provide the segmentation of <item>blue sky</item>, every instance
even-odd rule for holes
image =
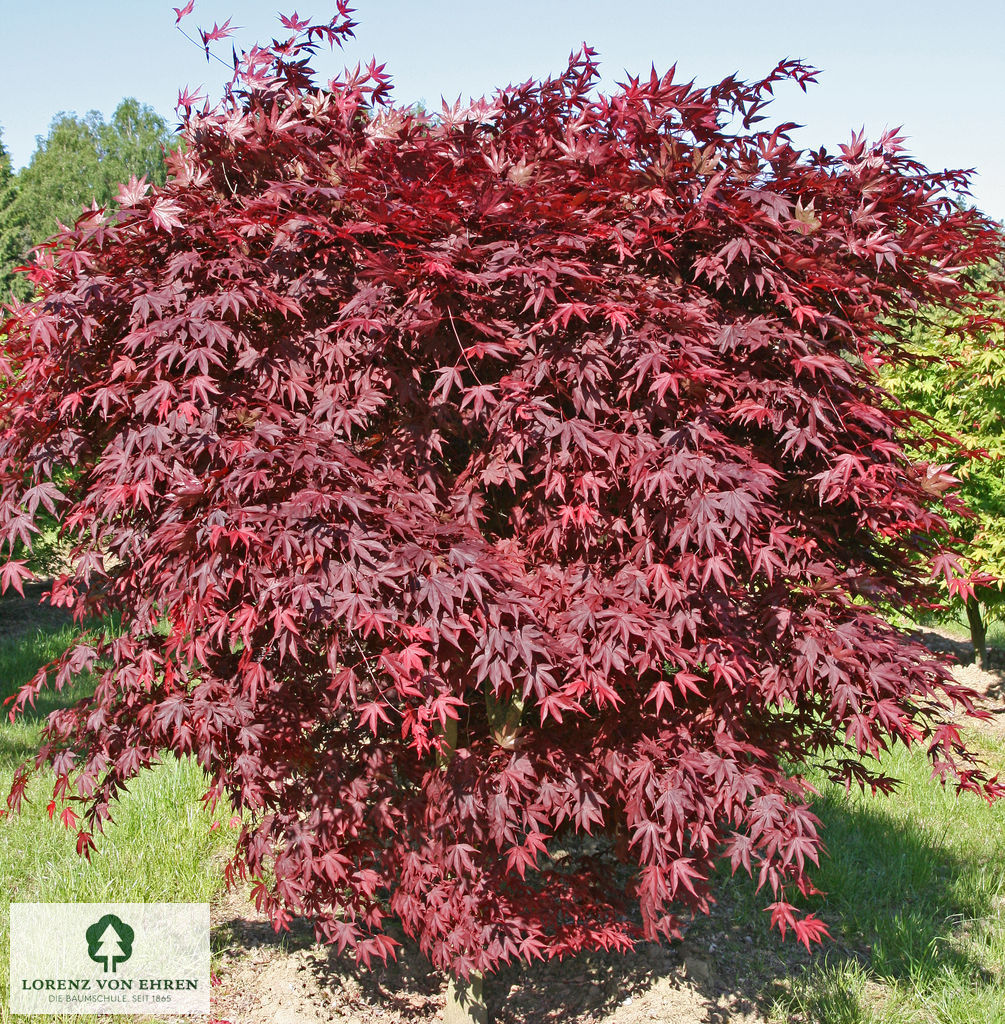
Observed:
[[[323,64],[328,70],[376,55],[394,77],[396,100],[438,106],[439,98],[488,94],[499,86],[561,71],[570,51],[585,41],[598,49],[606,87],[621,79],[625,69],[638,73],[677,63],[681,77],[708,85],[738,70],[743,78],[762,75],[784,56],[800,57],[822,70],[819,84],[804,95],[794,85],[782,91],[768,114],[807,126],[795,135],[800,144],[834,146],[863,124],[871,136],[902,124],[912,153],[933,168],[974,167],[979,173],[973,187],[976,204],[998,219],[1005,219],[1005,4],[1000,0],[949,3],[924,0],[846,0],[842,3],[711,0],[624,0],[619,4],[589,0],[357,0],[357,41]],[[111,112],[123,96],[134,95],[171,119],[180,87],[203,85],[217,97],[226,72],[175,31],[172,3],[159,0],[0,0],[0,36],[5,84],[0,97],[0,125],[16,166],[23,165],[54,115],[61,110]],[[323,17],[334,5],[320,0],[197,0],[194,14],[182,23],[191,29],[235,16],[238,48],[282,34],[276,11]]]

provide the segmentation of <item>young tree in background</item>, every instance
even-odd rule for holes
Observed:
[[[926,307],[896,322],[905,350],[882,371],[881,381],[907,407],[930,416],[929,432],[935,432],[921,456],[951,465],[953,473],[960,479],[960,492],[974,516],[952,516],[953,530],[966,540],[966,553],[978,584],[972,592],[952,599],[964,606],[978,663],[988,668],[987,626],[1002,615],[1005,578],[1005,337],[1003,333],[1002,266],[976,268],[969,276],[971,294],[966,303],[970,315]]]
[[[924,442],[877,384],[874,364],[891,350],[890,314],[908,304],[942,307],[962,299],[956,269],[991,260],[1001,244],[988,220],[939,197],[967,176],[927,171],[891,132],[872,143],[857,135],[837,155],[795,150],[784,126],[759,127],[774,88],[814,79],[804,64],[786,60],[762,81],[698,88],[655,73],[598,97],[595,52],[584,47],[561,76],[428,116],[390,106],[388,78],[376,62],[319,85],[308,63],[319,42],[342,43],[353,26],[344,0],[330,25],[283,18],[290,37],[247,53],[217,110],[183,97],[185,151],[171,155],[166,186],[122,185],[114,208],[85,215],[32,272],[40,299],[14,309],[2,370],[11,382],[0,403],[0,537],[9,546],[30,535],[41,509],[57,510],[75,546],[72,570],[53,583],[53,600],[79,613],[117,614],[120,635],[83,640],[18,694],[15,712],[46,686],[94,670],[94,695],[49,717],[39,761],[55,767],[55,799],[83,804],[77,848],[87,852],[123,786],[165,748],[196,757],[245,817],[231,872],[254,877],[256,898],[280,927],[297,914],[366,963],[395,949],[384,923],[393,914],[436,964],[462,976],[520,958],[558,956],[681,934],[682,914],[707,911],[717,863],[754,872],[770,893],[772,923],[809,944],[825,929],[794,906],[822,844],[799,766],[812,759],[835,779],[892,789],[872,757],[896,741],[924,743],[941,778],[990,800],[1002,794],[944,719],[951,701],[977,712],[944,663],[882,617],[882,608],[933,599],[932,569],[960,584],[944,512],[961,509],[938,469],[911,456]],[[19,585],[27,569],[15,559],[2,568],[3,585]],[[29,779],[25,766],[9,794],[17,808]],[[67,462],[75,472],[62,487],[52,477]]]

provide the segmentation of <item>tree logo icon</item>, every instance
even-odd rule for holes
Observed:
[[[88,953],[91,960],[103,964],[105,973],[116,972],[117,964],[125,962],[131,957],[134,932],[132,928],[115,915],[107,914],[89,927],[85,934],[88,946]]]

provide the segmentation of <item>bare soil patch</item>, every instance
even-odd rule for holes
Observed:
[[[917,631],[918,638],[934,652],[944,656],[953,663],[953,675],[958,682],[976,691],[982,698],[980,706],[991,714],[993,718],[980,723],[974,723],[972,719],[966,719],[977,730],[1005,736],[1005,649],[995,648],[989,650],[990,669],[984,670],[976,663],[974,648],[971,642],[934,627],[926,627]]]
[[[414,944],[404,940],[397,961],[368,971],[357,970],[351,961],[314,942],[312,931],[302,924],[278,939],[267,921],[245,898],[231,892],[214,909],[214,944],[221,952],[218,987],[214,989],[214,1014],[236,1024],[401,1024],[441,1019],[446,997],[446,978],[433,970]],[[737,966],[716,958],[714,940],[710,953],[708,935],[696,933],[670,948],[648,944],[627,955],[595,953],[563,961],[506,967],[486,982],[486,997],[494,1024],[641,1024],[659,1020],[668,1024],[765,1024],[754,1001],[737,987],[746,979],[734,974]]]

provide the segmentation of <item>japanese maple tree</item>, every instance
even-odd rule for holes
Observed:
[[[939,574],[965,590],[946,513],[960,511],[944,469],[916,461],[920,429],[876,384],[892,308],[953,304],[962,268],[991,259],[1000,244],[989,221],[950,202],[965,173],[932,173],[909,157],[893,132],[871,143],[858,134],[837,153],[794,149],[787,124],[761,127],[773,88],[813,81],[809,67],[786,60],[761,81],[700,88],[654,72],[598,96],[595,51],[582,48],[562,75],[428,114],[394,107],[384,66],[372,63],[320,84],[310,66],[316,47],[351,35],[351,13],[343,0],[330,24],[282,19],[289,38],[245,53],[218,107],[183,94],[184,143],[162,188],[130,180],[111,209],[93,209],[39,252],[30,276],[38,297],[9,313],[0,410],[0,535],[10,547],[29,538],[41,509],[57,513],[73,546],[73,569],[52,582],[51,600],[85,618],[115,614],[118,632],[87,637],[18,693],[11,713],[83,672],[96,674],[94,695],[50,716],[35,766],[55,769],[55,799],[86,853],[124,785],[165,750],[196,757],[245,820],[229,873],[250,878],[278,928],[297,914],[365,963],[394,951],[383,924],[394,916],[436,964],[461,975],[511,961],[679,935],[681,916],[709,909],[711,871],[720,859],[758,875],[775,924],[809,943],[825,930],[795,905],[822,844],[799,764],[822,761],[835,779],[890,789],[873,757],[896,740],[926,744],[939,777],[991,800],[1003,792],[942,720],[951,703],[979,713],[945,666],[883,618],[882,609],[933,601]],[[3,568],[3,585],[18,587],[29,570],[16,558]],[[33,766],[24,766],[8,799],[18,807]]]

